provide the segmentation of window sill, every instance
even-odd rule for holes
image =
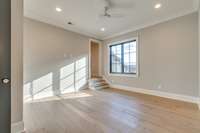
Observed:
[[[111,76],[122,77],[127,77],[138,78],[138,74],[118,74],[110,73],[107,75]]]

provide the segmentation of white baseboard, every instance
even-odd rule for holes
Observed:
[[[19,121],[21,122],[13,123],[11,125],[11,133],[20,133],[24,132],[24,122],[23,121]]]
[[[117,89],[129,91],[139,93],[151,95],[155,96],[159,96],[160,97],[172,99],[186,102],[194,103],[199,105],[199,109],[200,108],[200,104],[199,99],[198,97],[189,96],[185,95],[177,94],[165,92],[154,90],[150,90],[146,89],[138,88],[127,86],[115,84],[112,83],[103,76],[104,80],[108,81],[106,82],[109,83],[110,87]]]

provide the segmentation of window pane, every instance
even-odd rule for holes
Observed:
[[[130,51],[132,52],[136,52],[136,41],[134,41],[130,43]]]
[[[112,71],[110,72],[115,73],[121,73],[122,71],[122,65],[117,63],[118,64],[112,64]]]
[[[112,56],[114,54],[116,54],[116,47],[112,46],[111,48],[111,52]]]
[[[121,59],[122,61],[121,56],[121,55],[112,55],[112,63],[121,63]]]
[[[130,73],[136,73],[137,72],[136,69],[136,62],[131,62],[130,65]]]
[[[124,44],[124,53],[129,53],[130,51],[130,47],[129,43],[125,43],[127,44]]]
[[[123,72],[122,71],[122,65],[121,64],[117,64],[117,68],[116,72],[119,73]]]
[[[128,62],[136,62],[136,53],[130,53],[130,61]]]
[[[114,45],[116,46],[111,46],[111,53],[112,51],[111,56],[111,72],[116,73],[121,73],[122,71],[122,64],[121,66],[122,62],[122,55],[121,50],[122,52],[121,45]]]
[[[131,74],[136,73],[137,66],[136,61],[137,63],[137,53],[136,55],[137,50],[136,41],[128,42],[126,42],[118,45],[114,45],[110,47],[111,53],[110,52],[111,56],[110,63],[111,73],[122,73]]]
[[[125,64],[124,67],[124,71],[125,73],[129,73],[130,71],[129,64]]]
[[[119,54],[121,53],[121,45],[114,46],[116,47],[116,53]]]
[[[127,42],[129,43],[125,43],[124,46],[124,53],[123,57],[124,63],[123,61],[124,65],[123,63],[124,66],[123,71],[124,69],[124,73],[136,73],[136,42]]]
[[[129,53],[125,54],[124,55],[124,64],[128,64],[130,62],[130,58]]]

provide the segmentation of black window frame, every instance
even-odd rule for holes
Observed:
[[[138,54],[137,53],[138,51],[137,46],[138,48],[137,44],[138,46],[137,41],[137,39],[133,39],[128,41],[123,41],[119,43],[109,45],[109,54],[110,52],[109,59],[109,65],[110,71],[109,69],[110,74],[115,74],[130,75],[137,75],[138,71],[137,73],[138,66],[137,62],[138,64],[137,60],[138,56],[137,58]],[[137,72],[131,73],[124,72],[124,45],[128,43],[132,43],[130,42],[136,42],[136,71]],[[113,65],[112,60],[112,55],[113,57],[112,52],[112,47],[117,46],[118,46],[121,45],[121,72],[112,72],[112,63]]]

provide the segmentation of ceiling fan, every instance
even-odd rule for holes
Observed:
[[[132,3],[123,3],[117,4],[113,2],[110,0],[103,0],[104,4],[103,2],[103,6],[104,10],[103,9],[103,14],[100,14],[99,17],[102,18],[120,18],[125,16],[122,14],[112,13],[110,12],[114,9],[126,9],[134,7],[132,5]]]
[[[124,16],[121,14],[113,14],[109,13],[110,8],[108,7],[104,7],[104,14],[101,14],[100,17],[109,18],[111,18],[115,17],[116,18],[120,18]]]

